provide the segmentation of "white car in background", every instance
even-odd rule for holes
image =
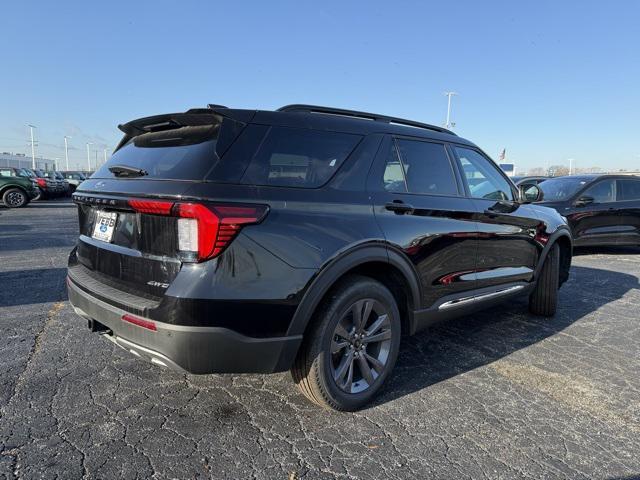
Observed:
[[[76,171],[68,171],[66,172],[61,172],[64,177],[68,182],[70,186],[71,192],[75,191],[78,186],[87,178],[82,172]]]

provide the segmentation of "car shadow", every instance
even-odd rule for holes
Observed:
[[[521,298],[497,307],[436,325],[411,337],[403,338],[396,366],[383,391],[373,402],[371,406],[380,405],[420,390],[463,373],[491,363],[558,333],[603,305],[622,298],[628,291],[640,288],[637,276],[606,270],[576,266],[571,269],[570,280],[561,288],[558,311],[553,318],[538,317],[528,313],[527,298]]]
[[[0,285],[4,286],[0,291],[0,308],[14,306],[63,301],[67,299],[67,294],[65,286],[67,268],[47,268],[43,269],[24,270],[0,272]]]

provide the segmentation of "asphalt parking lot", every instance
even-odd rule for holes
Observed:
[[[369,409],[353,414],[329,413],[310,404],[296,391],[288,373],[265,376],[187,376],[141,362],[87,330],[66,301],[65,262],[76,236],[76,212],[71,202],[36,202],[25,209],[9,210],[0,206],[0,437],[0,478],[195,478],[318,479],[343,478],[392,479],[423,478],[640,478],[640,288],[640,249],[613,249],[578,252],[569,282],[562,288],[559,313],[551,320],[527,315],[524,300],[445,324],[404,341],[395,374],[380,398]]]

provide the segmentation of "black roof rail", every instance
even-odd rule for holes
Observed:
[[[283,112],[297,112],[318,113],[336,115],[364,119],[419,128],[426,129],[457,136],[455,133],[445,128],[423,123],[405,119],[372,113],[343,109],[329,107],[300,104],[294,104],[281,107],[276,111]]]

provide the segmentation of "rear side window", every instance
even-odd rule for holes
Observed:
[[[362,137],[358,135],[324,131],[283,127],[272,127],[269,131],[243,176],[242,183],[279,186],[310,188],[318,187],[324,184],[332,177],[356,146]]]
[[[457,195],[458,191],[454,173],[443,144],[400,139],[396,141],[399,153],[406,184],[409,193],[445,195]],[[385,188],[398,186],[402,191],[406,191],[404,186],[401,182],[387,183],[387,178],[385,178]],[[388,163],[385,177],[393,171],[393,165]]]
[[[617,191],[617,200],[620,201],[636,200],[640,200],[640,180],[625,179],[623,180],[618,180]]]

